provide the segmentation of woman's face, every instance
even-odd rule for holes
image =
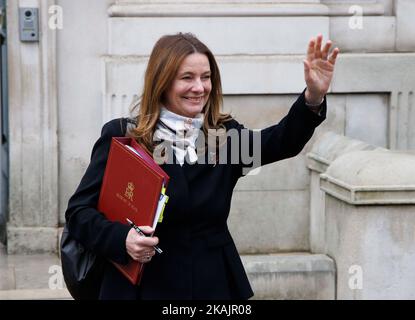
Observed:
[[[199,113],[201,113],[208,100],[212,88],[211,79],[211,73],[209,61],[206,55],[199,53],[194,53],[187,56],[182,63],[179,68],[173,83],[167,91],[165,97],[165,107],[172,112],[187,117],[194,117]]]

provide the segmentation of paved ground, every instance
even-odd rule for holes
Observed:
[[[0,300],[31,300],[46,299],[50,300],[61,299],[71,299],[70,293],[66,290],[61,271],[60,261],[57,255],[44,254],[34,255],[7,255],[5,247],[0,242]]]

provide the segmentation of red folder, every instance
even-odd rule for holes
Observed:
[[[156,163],[153,159],[134,139],[125,137],[117,137],[112,139],[99,199],[98,206],[98,210],[104,214],[110,221],[117,221],[128,225],[126,218],[130,219],[138,226],[153,226],[157,209],[161,195],[162,189],[167,187],[169,181],[169,177]],[[127,265],[121,265],[113,262],[117,269],[123,273],[134,285],[140,283],[144,265],[132,259]],[[128,145],[135,150],[129,149]]]

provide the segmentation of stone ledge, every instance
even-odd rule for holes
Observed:
[[[267,3],[208,3],[161,3],[157,4],[151,3],[145,3],[139,4],[135,3],[115,4],[109,7],[108,14],[111,17],[222,17],[226,16],[243,17],[252,16],[256,17],[265,16],[327,16],[329,12],[327,6],[316,3],[310,4]]]
[[[404,186],[399,186],[386,188],[381,186],[368,188],[369,187],[354,187],[350,185],[342,183],[341,181],[331,178],[324,174],[321,177],[321,189],[332,196],[347,203],[355,205],[366,205],[389,204],[415,204],[415,185],[410,187]]]
[[[40,253],[56,253],[58,249],[58,228],[46,227],[19,227],[7,226],[7,237],[8,241],[7,246],[7,250],[8,254],[23,253],[27,254]]]
[[[387,151],[385,149],[371,145],[359,140],[352,139],[346,136],[338,134],[334,132],[328,131],[319,137],[319,138],[313,145],[309,153],[306,154],[307,160],[307,167],[311,170],[321,173],[325,172],[330,164],[337,158],[342,155],[353,151],[366,150],[380,150]]]
[[[173,1],[169,0],[157,1],[133,1],[130,0],[126,1],[119,1],[108,8],[108,13],[110,17],[135,17],[152,16],[156,17],[165,16],[263,16],[314,16],[318,15],[323,16],[352,16],[356,12],[350,12],[351,4],[325,3],[319,3],[319,1],[308,1],[308,3],[287,3],[288,1],[278,3],[274,0],[264,0],[255,3],[251,1],[219,1],[215,0],[205,1]],[[381,16],[385,15],[385,8],[383,4],[379,3],[358,3],[354,4],[361,8],[364,16]]]
[[[337,158],[328,168],[326,172],[320,176],[321,189],[335,198],[353,205],[400,204],[415,204],[415,155],[389,151],[355,151],[343,155]]]
[[[115,4],[149,4],[150,2],[153,4],[175,4],[179,3],[184,4],[207,3],[212,4],[217,4],[230,3],[237,4],[252,3],[252,0],[115,0]],[[277,3],[298,3],[298,0],[260,0],[256,2],[276,4]],[[320,4],[321,0],[301,0],[300,2],[303,4]],[[372,1],[374,0],[369,0]]]
[[[355,12],[350,13],[349,10],[352,5],[356,5],[362,8],[362,12],[364,17],[371,16],[381,16],[385,14],[385,8],[383,4],[377,3],[360,3],[359,4],[357,0],[355,4],[344,4],[328,3],[324,3],[328,6],[330,16],[351,16],[355,14]]]
[[[303,90],[304,85],[302,61],[305,56],[299,55],[216,55],[221,72],[224,94],[297,94]],[[398,54],[400,53],[378,54],[342,54],[337,63],[337,69],[329,93],[391,92],[400,89],[415,90],[415,67],[415,53]],[[144,73],[148,58],[141,56],[108,55],[102,57],[105,76],[103,95],[127,95],[132,97],[143,84],[142,74]],[[284,80],[280,81],[282,75],[291,75]],[[126,79],[130,79],[127,83]]]
[[[327,256],[320,254],[298,253],[289,253],[285,254],[255,255],[246,255],[240,256],[243,262],[249,279],[255,293],[254,299],[335,299],[335,266],[334,261]]]
[[[24,289],[20,290],[0,290],[0,300],[73,300],[73,299],[69,292],[65,289],[58,289],[54,290],[48,289]]]
[[[242,256],[246,268],[250,273],[287,272],[335,272],[334,261],[327,256],[322,254],[296,253],[281,253],[279,254],[257,255],[246,255]]]

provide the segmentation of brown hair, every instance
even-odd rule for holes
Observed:
[[[144,85],[141,98],[132,105],[132,113],[138,111],[136,118],[136,126],[127,133],[151,153],[153,152],[155,145],[153,138],[154,133],[160,113],[160,107],[165,93],[171,85],[183,60],[189,55],[193,53],[200,53],[206,55],[209,61],[211,72],[212,89],[203,111],[205,115],[204,120],[203,129],[206,139],[208,134],[208,129],[215,129],[224,128],[223,124],[231,119],[230,115],[221,113],[221,109],[223,101],[221,82],[219,69],[215,59],[211,51],[199,40],[193,35],[189,33],[181,33],[173,35],[166,35],[161,37],[154,46],[150,56],[145,74]]]

